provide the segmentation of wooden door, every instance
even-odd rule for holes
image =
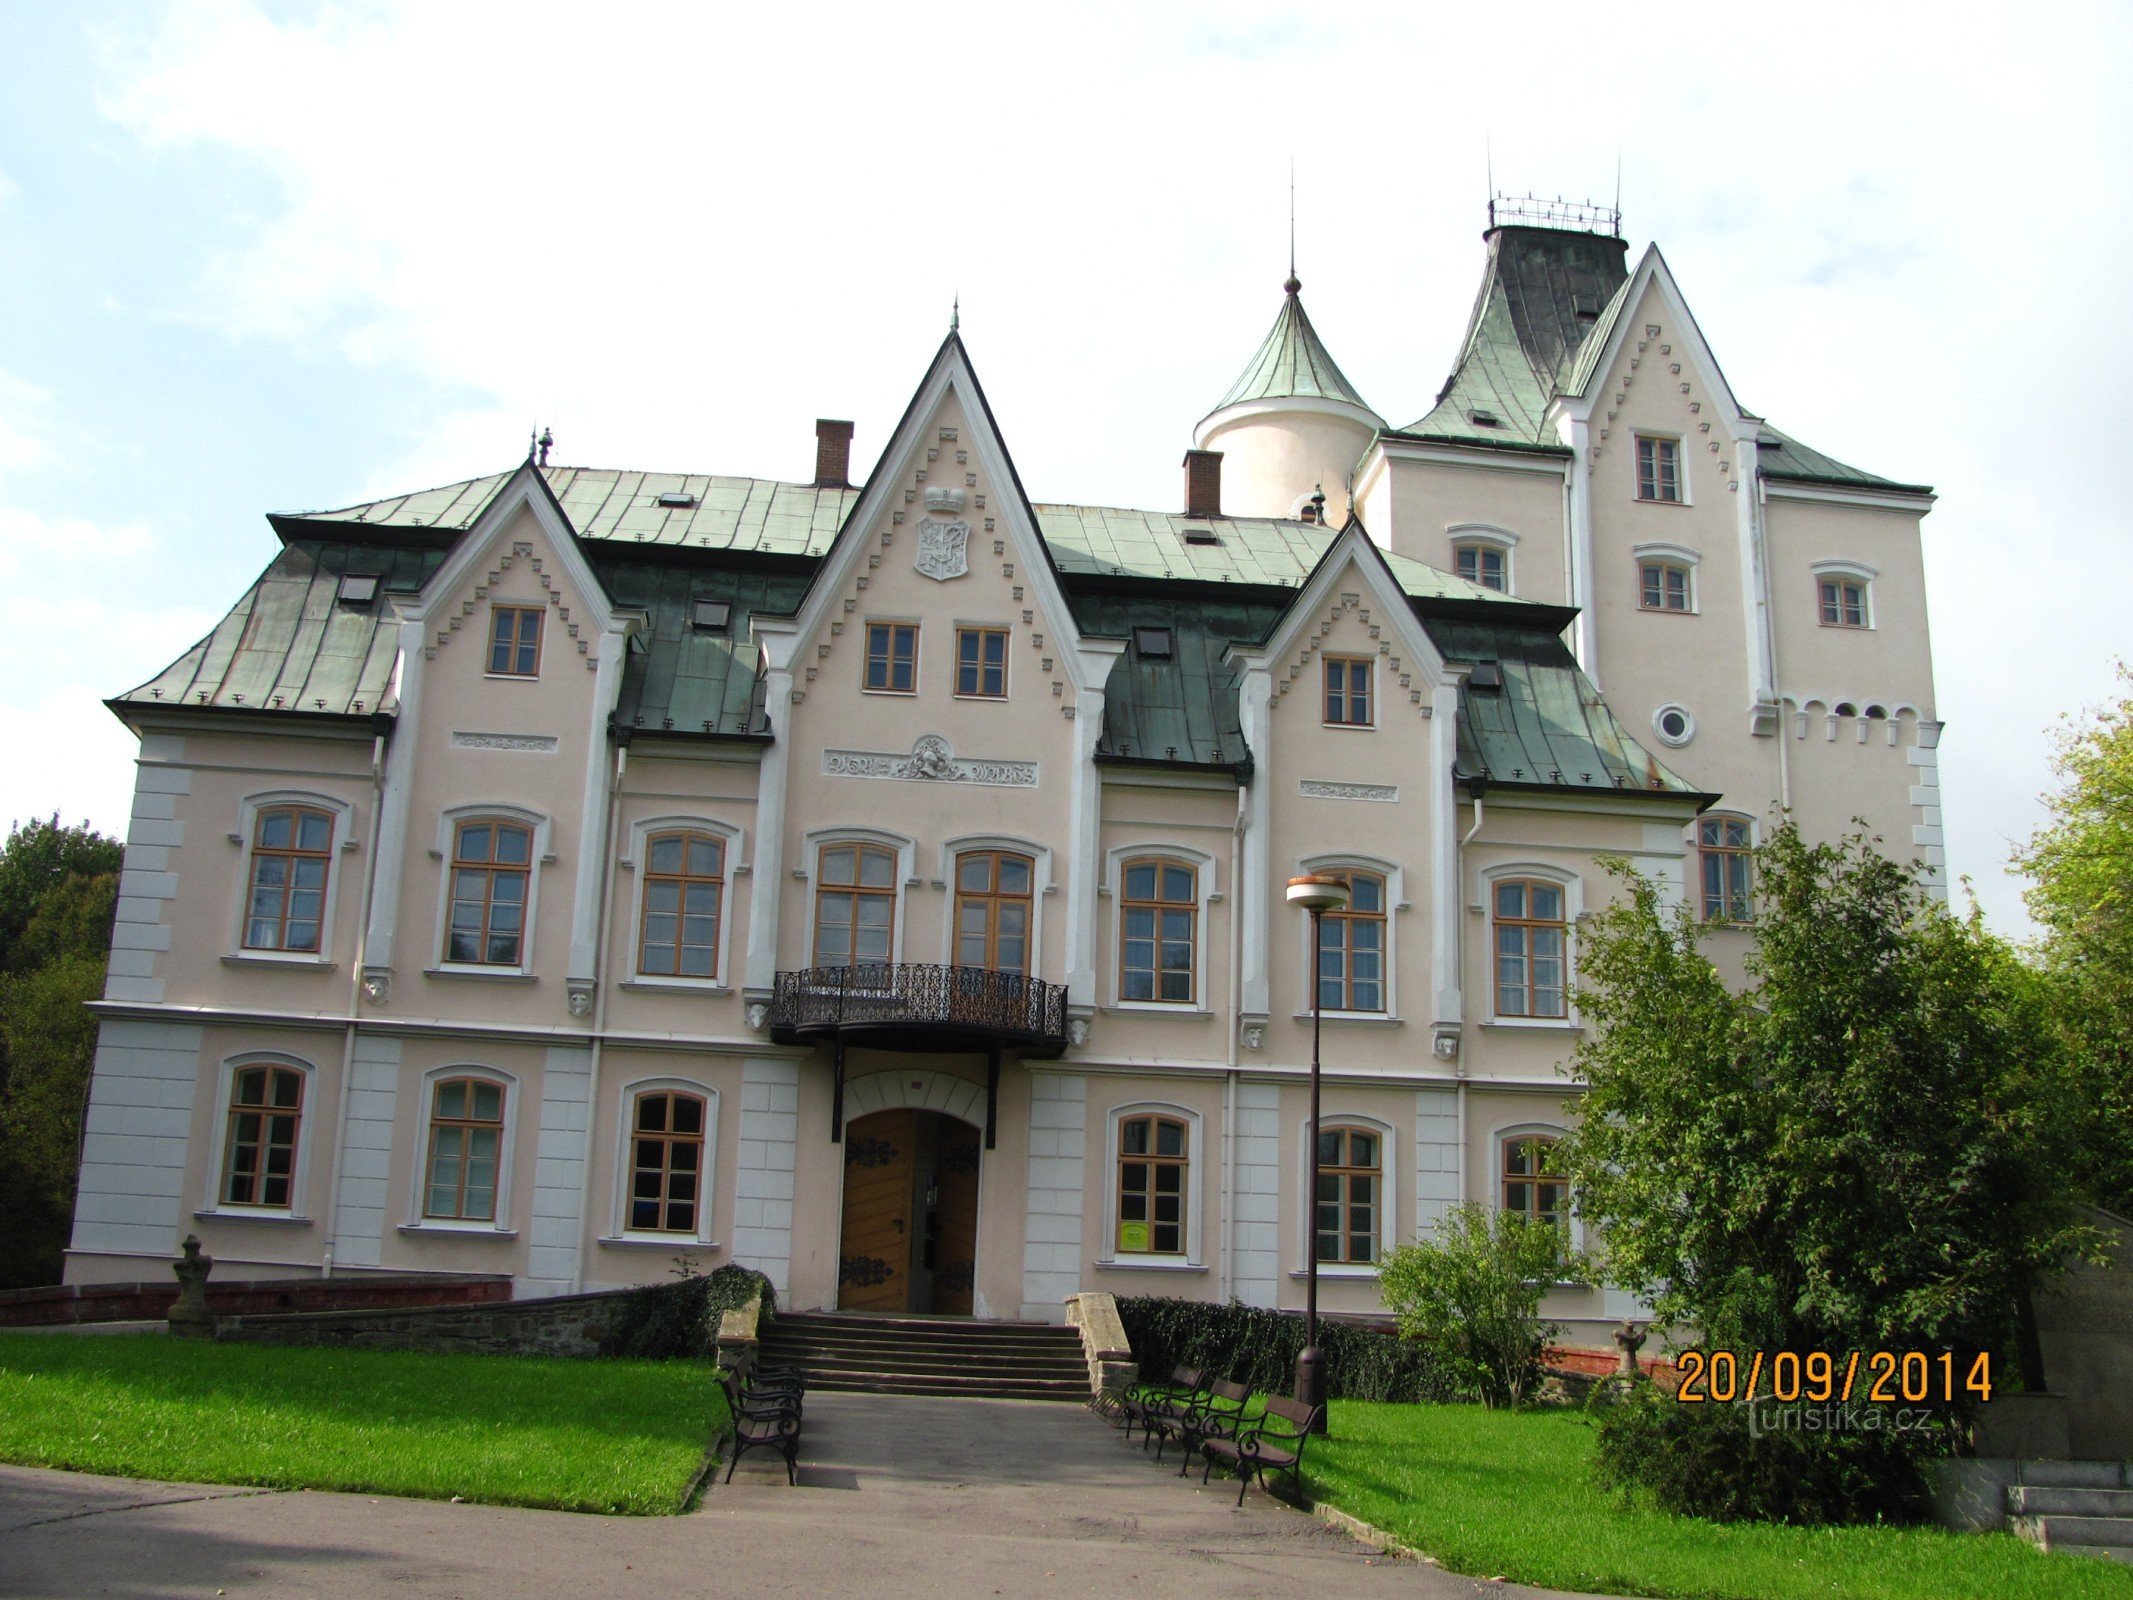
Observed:
[[[844,1130],[845,1180],[840,1246],[839,1309],[884,1312],[903,1311],[908,1305],[912,1243],[912,1197],[918,1114],[906,1109],[873,1113],[849,1123]]]
[[[942,1117],[939,1124],[936,1264],[933,1277],[933,1309],[949,1315],[971,1315],[973,1296],[980,1154],[978,1129],[958,1120]]]

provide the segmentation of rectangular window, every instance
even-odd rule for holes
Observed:
[[[317,954],[321,949],[324,902],[330,869],[333,819],[326,811],[300,806],[277,806],[258,812],[251,858],[243,945],[247,949]]]
[[[867,649],[863,687],[870,691],[898,693],[915,693],[915,675],[918,628],[915,624],[870,623],[867,627]]]
[[[1506,591],[1505,551],[1492,546],[1463,544],[1454,547],[1456,575],[1467,581],[1497,591]]]
[[[491,1222],[495,1221],[503,1125],[504,1086],[489,1080],[460,1078],[438,1082],[433,1097],[424,1214],[426,1218]]]
[[[1314,1222],[1317,1259],[1324,1264],[1372,1264],[1377,1258],[1382,1147],[1379,1135],[1371,1129],[1322,1128],[1318,1137],[1319,1173]]]
[[[1033,861],[1029,856],[1004,851],[974,851],[958,857],[956,887],[956,965],[1019,974],[1027,974],[1032,910]]]
[[[1120,1121],[1118,1220],[1117,1250],[1122,1254],[1158,1254],[1181,1255],[1185,1253],[1189,1127],[1182,1119],[1145,1114]]]
[[[1567,1017],[1566,962],[1567,932],[1562,887],[1551,882],[1503,881],[1493,887],[1496,1012],[1501,1017]]]
[[[1008,632],[1004,630],[967,628],[957,630],[957,694],[963,696],[1000,698],[1005,696],[1006,664]]]
[[[1691,609],[1690,574],[1686,566],[1664,562],[1643,562],[1639,567],[1641,609],[1686,612]]]
[[[1324,662],[1325,720],[1328,725],[1368,726],[1372,723],[1371,689],[1372,662],[1367,659],[1329,656]]]
[[[650,835],[645,846],[643,906],[638,971],[643,975],[707,979],[716,977],[719,928],[722,906],[724,840],[692,829]]]
[[[294,1207],[293,1182],[302,1112],[304,1074],[296,1068],[264,1065],[241,1068],[233,1074],[220,1202],[226,1205],[286,1210]]]
[[[1698,838],[1702,891],[1702,919],[1708,922],[1743,923],[1752,918],[1751,883],[1752,854],[1749,823],[1744,819],[1720,816],[1698,819]]]
[[[1682,499],[1678,459],[1678,440],[1639,435],[1636,442],[1637,449],[1638,499],[1646,501],[1680,503]]]
[[[539,608],[498,606],[493,609],[488,671],[491,675],[523,677],[538,676],[543,613]]]
[[[521,964],[531,868],[532,830],[522,825],[495,819],[460,823],[455,834],[446,960],[456,963],[514,967]]]
[[[1195,867],[1173,861],[1141,860],[1124,863],[1121,915],[1121,999],[1184,1004],[1193,1003],[1198,905]]]
[[[1501,1146],[1504,1210],[1531,1220],[1560,1225],[1568,1219],[1569,1185],[1563,1169],[1560,1142],[1547,1136],[1525,1135],[1505,1139]]]
[[[840,968],[866,964],[885,964],[891,960],[896,899],[896,857],[890,850],[870,845],[840,844],[822,848],[817,877],[815,967]]]
[[[630,1232],[698,1233],[706,1122],[704,1098],[680,1092],[654,1092],[637,1095],[632,1120],[632,1168],[629,1209]]]
[[[1820,621],[1823,626],[1863,628],[1868,626],[1867,589],[1865,582],[1853,579],[1821,579],[1819,583]]]
[[[1318,982],[1320,1006],[1325,1010],[1376,1012],[1385,1010],[1386,880],[1375,874],[1357,871],[1332,873],[1350,886],[1350,901],[1346,910],[1326,913],[1319,920]]]

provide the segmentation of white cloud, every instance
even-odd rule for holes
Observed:
[[[52,392],[0,369],[0,470],[21,470],[40,465],[51,459],[52,448],[43,435],[53,397]]]

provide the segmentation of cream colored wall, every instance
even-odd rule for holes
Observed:
[[[1446,571],[1454,570],[1453,545],[1469,531],[1500,530],[1517,537],[1510,555],[1510,592],[1519,598],[1555,606],[1570,603],[1565,564],[1563,478],[1560,472],[1520,470],[1493,463],[1477,451],[1473,464],[1454,465],[1435,460],[1389,459],[1370,482],[1363,520],[1379,543],[1392,551]]]
[[[1395,1089],[1359,1082],[1347,1075],[1351,1065],[1344,1041],[1340,1071],[1321,1081],[1321,1126],[1329,1126],[1352,1118],[1385,1125],[1383,1158],[1390,1173],[1391,1243],[1396,1246],[1415,1242],[1415,1091],[1410,1084]],[[1279,1170],[1284,1190],[1300,1199],[1309,1193],[1309,1082],[1293,1077],[1282,1081],[1279,1092]],[[1302,1310],[1308,1297],[1302,1276],[1307,1262],[1311,1207],[1286,1205],[1280,1233],[1277,1304],[1284,1309]],[[1364,1315],[1383,1311],[1377,1272],[1321,1264],[1318,1302],[1323,1312]]]
[[[1238,908],[1231,853],[1237,801],[1233,787],[1164,787],[1161,778],[1115,769],[1104,780],[1098,859],[1082,869],[1099,875],[1106,889],[1096,901],[1096,1002],[1103,1012],[1090,1026],[1089,1053],[1104,1059],[1220,1063],[1226,1058],[1228,1024],[1232,1002],[1231,921]],[[1198,979],[1192,1006],[1120,1000],[1120,886],[1112,881],[1114,859],[1165,854],[1195,864],[1203,877],[1201,893],[1220,897],[1204,908],[1199,922]]]
[[[1307,410],[1249,416],[1219,424],[1202,439],[1201,448],[1222,452],[1222,511],[1228,516],[1286,518],[1299,515],[1299,502],[1323,489],[1327,524],[1337,529],[1346,522],[1350,506],[1348,486],[1357,463],[1372,439],[1372,429],[1350,418]]]
[[[1088,1078],[1086,1100],[1083,1224],[1084,1282],[1088,1288],[1115,1294],[1215,1300],[1222,1275],[1223,1233],[1220,1221],[1224,1095],[1220,1077],[1096,1072]],[[1117,1169],[1110,1143],[1110,1114],[1118,1108],[1149,1104],[1175,1107],[1198,1115],[1201,1129],[1200,1154],[1188,1176],[1190,1215],[1200,1217],[1198,1260],[1175,1266],[1105,1266],[1116,1254],[1113,1226]]]

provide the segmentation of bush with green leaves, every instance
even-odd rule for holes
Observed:
[[[1437,1237],[1388,1251],[1381,1268],[1382,1294],[1404,1337],[1429,1348],[1462,1391],[1492,1407],[1518,1405],[1538,1375],[1543,1348],[1558,1330],[1539,1316],[1539,1303],[1551,1285],[1583,1274],[1583,1260],[1569,1246],[1565,1229],[1555,1223],[1469,1203],[1454,1207],[1438,1224]]]
[[[719,1320],[725,1311],[739,1309],[760,1296],[766,1320],[774,1310],[775,1293],[767,1277],[739,1264],[727,1264],[704,1276],[684,1259],[671,1283],[648,1285],[631,1292],[612,1317],[598,1348],[602,1357],[637,1359],[709,1359],[715,1356]]]
[[[1258,1393],[1285,1394],[1292,1392],[1295,1361],[1304,1346],[1304,1320],[1300,1315],[1231,1302],[1224,1304],[1146,1297],[1119,1298],[1118,1311],[1144,1380],[1166,1380],[1176,1366],[1204,1369],[1229,1378]],[[1458,1399],[1458,1387],[1430,1350],[1372,1329],[1321,1319],[1320,1345],[1326,1356],[1329,1397],[1406,1403]]]

